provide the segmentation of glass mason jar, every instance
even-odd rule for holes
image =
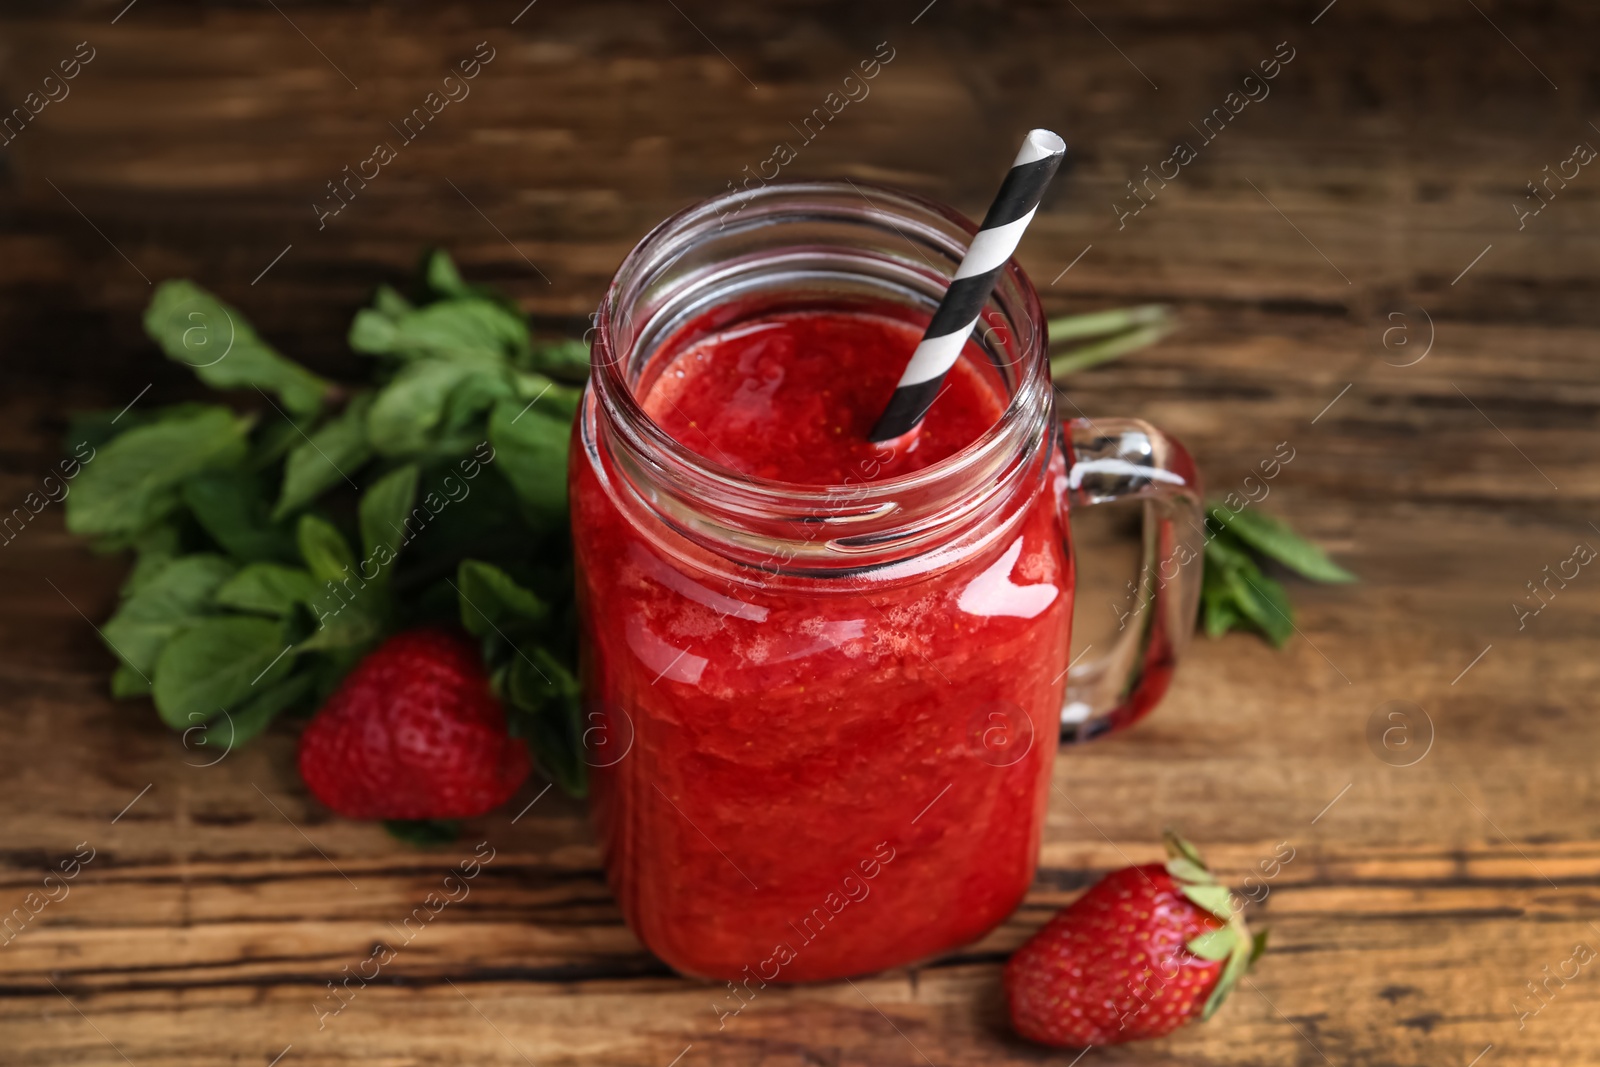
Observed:
[[[591,378],[576,425],[570,477],[594,814],[610,882],[632,929],[655,954],[682,973],[754,983],[838,978],[916,961],[979,938],[1012,912],[1033,879],[1058,737],[1081,738],[1131,722],[1158,700],[1194,623],[1203,533],[1194,466],[1180,445],[1135,419],[1057,421],[1038,294],[1014,261],[1003,272],[973,338],[1010,397],[1001,419],[962,451],[909,475],[823,487],[749,477],[686,447],[652,422],[640,400],[683,342],[773,312],[874,310],[925,326],[977,227],[955,211],[897,190],[808,181],[728,194],[688,209],[658,226],[624,260],[597,314]],[[1128,497],[1146,501],[1145,557],[1137,606],[1109,657],[1068,667],[1073,578],[1068,509]]]

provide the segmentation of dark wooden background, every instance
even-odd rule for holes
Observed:
[[[529,790],[454,846],[422,853],[319,809],[297,781],[287,732],[206,767],[141,704],[112,705],[105,693],[111,662],[89,625],[109,612],[122,566],[68,540],[54,505],[0,550],[0,907],[9,912],[83,841],[97,851],[70,890],[0,951],[0,1065],[618,1064],[643,1065],[1071,1063],[1006,1035],[996,984],[1003,955],[1104,870],[1157,856],[1161,826],[1178,823],[1237,881],[1287,843],[1295,852],[1251,910],[1276,947],[1215,1020],[1159,1043],[1088,1051],[1084,1063],[1549,1065],[1600,1061],[1600,968],[1555,980],[1580,943],[1600,949],[1600,722],[1600,575],[1585,569],[1519,632],[1513,606],[1581,541],[1600,548],[1598,168],[1586,167],[1518,230],[1527,184],[1600,137],[1599,9],[1579,2],[1296,0],[713,4],[706,0],[419,2],[11,2],[0,25],[0,90],[9,109],[86,40],[96,57],[0,154],[0,503],[12,508],[48,473],[69,411],[171,401],[195,390],[139,333],[151,281],[188,275],[236,302],[283,350],[335,375],[354,367],[341,338],[374,283],[406,277],[422,245],[441,244],[553,326],[581,324],[622,254],[658,219],[740,177],[885,40],[896,57],[785,172],[897,183],[980,213],[1022,130],[1039,123],[1064,131],[1074,155],[1019,251],[1053,314],[1158,299],[1179,308],[1185,328],[1155,349],[1079,377],[1070,395],[1088,414],[1142,414],[1180,434],[1224,492],[1285,441],[1296,451],[1264,506],[1319,539],[1364,580],[1351,588],[1293,587],[1301,631],[1281,653],[1244,634],[1197,644],[1166,704],[1137,730],[1061,756],[1038,884],[1009,924],[948,960],[855,982],[768,991],[719,1032],[711,988],[666,973],[620,925],[580,805]],[[468,900],[447,910],[320,1033],[313,1004],[482,840],[498,851]],[[483,40],[496,51],[480,78],[320,233],[311,204]],[[1285,40],[1296,57],[1198,158],[1120,231],[1111,204]],[[1368,743],[1368,722],[1391,701],[1412,702],[1410,748]],[[1102,630],[1119,577],[1092,561],[1079,619]]]

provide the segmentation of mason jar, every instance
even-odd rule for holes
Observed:
[[[1048,369],[1046,328],[1035,289],[1013,260],[1003,271],[965,353],[998,391],[1002,415],[967,446],[922,470],[887,478],[870,469],[838,484],[814,485],[757,478],[668,434],[648,412],[648,400],[679,355],[706,337],[786,313],[887,316],[920,329],[943,293],[977,227],[954,210],[901,191],[849,183],[806,181],[732,193],[689,208],[658,226],[624,260],[600,306],[592,343],[593,372],[574,430],[569,489],[582,631],[582,677],[590,735],[591,803],[609,879],[629,925],[652,952],[681,973],[753,984],[837,978],[918,961],[980,938],[1013,911],[1033,879],[1059,738],[1080,739],[1131,722],[1160,698],[1194,622],[1203,533],[1195,467],[1179,444],[1137,419],[1058,420]],[[1068,517],[1074,507],[1132,498],[1146,501],[1145,541],[1136,612],[1107,656],[1069,666],[1074,576]]]

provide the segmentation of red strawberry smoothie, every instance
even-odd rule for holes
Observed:
[[[1056,744],[1071,613],[1071,572],[1059,515],[1061,456],[1042,461],[1010,516],[970,551],[902,569],[893,580],[868,575],[778,581],[759,571],[742,572],[654,520],[641,527],[617,508],[627,486],[608,447],[589,450],[573,447],[572,501],[588,701],[626,756],[593,772],[593,802],[611,883],[631,927],[651,950],[680,972],[738,982],[721,1011],[736,1012],[766,982],[835,978],[916,961],[977,939],[1009,915],[1031,882]],[[912,442],[891,450],[866,440],[922,332],[896,312],[854,308],[719,315],[690,325],[660,347],[639,379],[643,410],[670,435],[703,458],[765,480],[835,487],[901,476],[951,458],[1000,420],[1008,394],[985,354],[970,342]]]

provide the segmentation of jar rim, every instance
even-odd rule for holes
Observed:
[[[655,272],[664,271],[701,239],[730,227],[757,227],[782,217],[782,201],[797,201],[797,207],[831,204],[842,220],[909,227],[946,252],[950,262],[929,268],[951,276],[979,226],[955,208],[907,191],[866,182],[811,180],[778,182],[726,193],[692,205],[658,223],[624,258],[606,292],[597,315],[591,383],[599,406],[615,417],[606,421],[654,475],[670,475],[723,498],[724,510],[751,517],[778,515],[793,521],[839,523],[871,527],[901,499],[943,489],[945,494],[984,493],[974,474],[990,481],[1029,452],[1029,441],[1040,437],[1036,427],[1041,409],[1053,417],[1053,396],[1046,367],[1045,324],[1037,291],[1014,257],[1006,262],[997,292],[1004,286],[1016,308],[1000,310],[1008,324],[1026,321],[1031,327],[1020,350],[1014,387],[1002,415],[969,444],[919,470],[878,480],[817,485],[776,480],[749,474],[700,454],[671,436],[647,414],[628,377],[634,339],[627,338],[628,351],[618,350],[630,304]],[[753,209],[751,220],[730,221]]]

